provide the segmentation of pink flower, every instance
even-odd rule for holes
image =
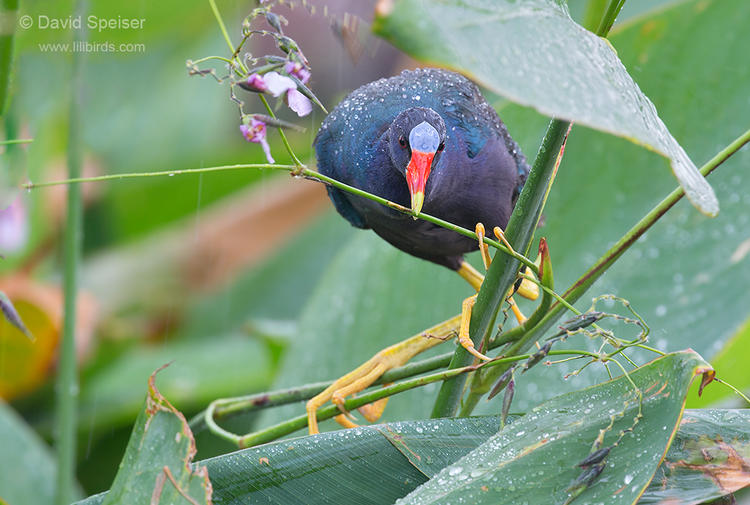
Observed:
[[[290,78],[275,72],[268,72],[264,77],[264,81],[269,91],[274,97],[278,97],[286,93],[286,100],[291,109],[301,117],[305,116],[312,111],[312,104],[308,98],[298,91],[296,83]]]
[[[24,248],[28,240],[29,234],[29,224],[27,215],[23,200],[19,196],[11,205],[4,209],[0,209],[0,251],[10,253],[17,252]]]
[[[296,89],[289,89],[286,96],[288,106],[300,117],[303,117],[309,114],[312,110],[312,103],[308,98]]]
[[[262,144],[261,145],[269,163],[275,163],[270,151],[270,147],[266,139],[266,124],[259,120],[251,119],[249,124],[241,124],[240,127],[241,132],[245,139],[249,142]]]
[[[309,81],[311,75],[309,70],[300,63],[290,61],[285,64],[284,69],[285,72],[295,77],[305,84]]]
[[[253,73],[248,77],[244,83],[241,83],[241,86],[245,89],[249,91],[258,92],[265,92],[269,90],[262,76],[256,73]]]

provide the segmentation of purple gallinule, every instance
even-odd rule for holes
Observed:
[[[397,76],[376,81],[360,87],[339,103],[323,122],[314,143],[319,172],[343,182],[410,208],[416,214],[421,211],[469,229],[484,230],[477,223],[485,223],[502,234],[529,170],[526,159],[493,108],[485,100],[476,85],[461,75],[446,70],[428,68],[402,72]],[[328,193],[338,212],[357,228],[369,228],[394,246],[412,255],[454,269],[478,291],[484,277],[464,260],[463,255],[478,248],[477,241],[426,221],[416,219],[373,201],[329,186]],[[316,410],[330,399],[341,408],[345,397],[365,389],[388,369],[401,365],[417,354],[453,336],[462,316],[457,316],[381,352],[357,369],[336,381],[333,385],[307,404],[310,433],[317,433]],[[468,313],[475,297],[465,300],[461,344],[476,356],[487,359],[476,350],[468,337]],[[376,419],[383,406],[362,413],[370,420]],[[351,425],[342,415],[338,419],[344,425]]]

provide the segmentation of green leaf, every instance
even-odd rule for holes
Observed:
[[[183,415],[178,411],[160,394],[155,385],[156,370],[149,379],[145,408],[138,417],[132,435],[111,490],[104,499],[103,505],[114,505],[126,503],[177,504],[210,504],[212,491],[206,468],[201,466],[191,469],[190,464],[196,451],[192,434]]]
[[[441,419],[393,423],[288,440],[236,452],[204,461],[209,472],[214,490],[214,503],[303,503],[307,505],[332,502],[357,504],[368,503],[390,504],[497,433],[501,423],[499,415],[459,419]],[[692,501],[680,503],[698,503],[725,494],[707,474],[721,474],[731,459],[722,456],[733,451],[747,459],[750,441],[750,411],[734,410],[686,410],[675,439],[654,480],[638,503],[653,503],[664,497],[676,498],[679,491],[688,491],[681,497],[690,497]],[[93,505],[101,503],[105,495],[96,495],[80,504]],[[726,474],[740,477],[734,486],[747,484],[747,476],[740,472]],[[696,456],[700,456],[699,467],[688,468],[686,463]],[[707,462],[701,450],[705,448],[714,459]],[[381,478],[383,468],[389,469],[384,482]]]
[[[461,71],[483,85],[519,104],[531,106],[545,115],[572,121],[626,138],[658,153],[669,159],[674,173],[689,198],[698,209],[710,216],[718,214],[719,206],[713,191],[684,150],[670,133],[652,103],[633,80],[607,41],[582,28],[571,19],[564,3],[552,0],[536,0],[524,2],[476,0],[467,1],[443,0],[438,2],[421,0],[398,0],[391,8],[379,9],[375,24],[375,31],[417,59]]]
[[[571,486],[584,471],[576,466],[596,449],[612,447],[600,478],[586,482],[578,499],[579,503],[634,503],[649,484],[677,429],[689,385],[694,375],[710,371],[710,366],[699,356],[690,350],[664,356],[634,371],[629,375],[643,394],[642,406],[629,380],[623,376],[596,386],[557,397],[535,408],[467,455],[446,468],[403,500],[404,504],[449,503],[461,499],[469,503],[562,503],[575,494]],[[601,430],[605,430],[602,444],[591,449]],[[619,435],[624,429],[626,434],[618,441]],[[642,418],[637,418],[642,407]]]
[[[750,410],[715,410],[687,410],[681,422],[680,428],[670,448],[665,463],[660,466],[651,484],[642,497],[638,504],[663,503],[682,505],[703,503],[728,494],[750,485],[750,472],[748,465],[750,458]]]
[[[45,505],[54,503],[56,464],[50,449],[13,409],[0,400],[0,469],[0,503],[4,501],[11,505]]]
[[[158,347],[140,347],[126,353],[94,373],[83,382],[80,403],[81,428],[89,429],[124,424],[132,421],[142,405],[142,393],[132,385],[143,383],[153,370],[171,362],[172,366],[160,374],[161,390],[184,409],[201,407],[218,396],[239,394],[251,391],[259,391],[269,386],[274,370],[269,351],[264,343],[246,336],[230,334],[222,337],[178,342],[169,342]]]

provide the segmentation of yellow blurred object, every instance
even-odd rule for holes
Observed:
[[[58,286],[40,283],[24,276],[0,279],[0,290],[4,292],[12,302],[23,322],[35,338],[33,342],[25,335],[4,318],[0,318],[0,399],[11,400],[34,391],[43,384],[54,370],[58,352],[63,316],[63,297]],[[89,295],[82,294],[78,297],[76,349],[79,361],[90,348],[96,313],[95,303]]]

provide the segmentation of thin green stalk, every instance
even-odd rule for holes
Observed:
[[[22,185],[26,189],[30,189],[60,185],[88,182],[98,182],[123,179],[158,176],[167,176],[202,173],[249,168],[282,170],[297,173],[304,177],[326,183],[337,188],[374,201],[405,214],[414,215],[410,208],[400,205],[378,196],[340,182],[310,169],[304,168],[300,171],[298,166],[292,165],[265,164],[237,164],[231,165],[154,172],[115,174],[83,178],[69,179],[36,183],[29,183]],[[419,213],[416,217],[433,223],[474,239],[478,239],[475,232],[427,214]],[[483,242],[510,255],[536,273],[538,268],[530,259],[514,251],[510,251],[498,241],[485,237]]]
[[[75,350],[77,284],[78,274],[77,270],[81,252],[82,226],[82,209],[81,188],[79,184],[68,185],[67,198],[67,213],[64,240],[64,263],[63,282],[64,304],[64,322],[58,369],[57,388],[56,446],[57,452],[57,473],[56,504],[67,505],[73,500],[75,483],[78,385]],[[68,173],[69,178],[74,179],[80,176],[82,163],[81,127],[82,105],[82,73],[83,53],[73,52],[72,59],[67,157]],[[74,42],[82,42],[85,37],[85,29],[74,30]],[[75,12],[82,16],[85,10],[85,0],[77,0]]]
[[[615,21],[617,16],[624,5],[625,0],[610,0],[609,4],[605,13],[601,20],[595,33],[600,36],[606,36],[609,32]]]
[[[256,169],[275,169],[291,171],[298,167],[291,165],[263,164],[236,164],[234,165],[227,165],[208,167],[151,172],[112,174],[90,177],[78,177],[56,181],[49,181],[36,183],[30,182],[23,185],[24,189],[33,189],[61,185],[66,185],[78,183],[97,182],[126,179],[162,176],[171,176],[191,174],[199,174],[212,172],[251,168]]]
[[[234,52],[235,49],[232,43],[229,35],[220,13],[216,4],[214,0],[208,0],[210,6],[219,26],[223,36],[231,52]]]
[[[279,135],[285,147],[293,162],[297,167],[298,169],[295,173],[299,174],[304,167],[301,161],[298,159],[290,145],[282,128],[279,126],[278,131]],[[258,96],[265,107],[270,117],[275,119],[276,117],[274,112],[267,100],[263,94],[259,94]]]
[[[23,144],[28,144],[33,142],[33,139],[13,139],[11,140],[4,140],[0,141],[0,146],[10,145]]]
[[[593,27],[597,27],[602,19],[607,8],[608,0],[589,0],[582,19],[581,25],[589,29],[593,29]]]
[[[545,239],[541,239],[539,249],[541,261],[539,270],[540,276],[539,286],[543,289],[541,301],[534,312],[520,327],[522,332],[534,327],[545,315],[552,303],[554,282],[551,261],[547,244]],[[482,396],[489,392],[492,387],[505,371],[499,368],[488,368],[474,374],[471,383],[468,394],[461,410],[460,416],[464,417],[470,415]]]
[[[509,221],[505,234],[506,238],[516,250],[528,251],[548,190],[556,169],[559,154],[569,130],[570,122],[553,119],[550,123],[529,176]],[[470,335],[477,348],[481,348],[481,342],[489,342],[494,330],[495,320],[509,288],[515,279],[520,264],[513,256],[496,254],[485,278],[472,313],[470,328]],[[456,414],[464,388],[466,377],[461,375],[443,383],[432,412],[432,417],[450,417]],[[458,347],[449,368],[461,368],[472,362],[474,358],[464,348]]]
[[[18,7],[19,3],[18,0],[0,0],[0,116],[4,116],[9,99],[10,82],[12,73],[14,35],[17,24]]]
[[[516,362],[528,359],[530,354],[501,358],[476,365],[448,370],[398,383],[345,400],[344,407],[347,411],[352,411],[362,406],[390,396],[435,382],[444,381],[453,377],[485,367],[499,366],[504,363]],[[211,431],[219,436],[233,443],[237,443],[241,448],[249,447],[268,442],[307,427],[307,415],[301,415],[278,424],[244,436],[238,436],[219,427],[217,431]],[[318,421],[327,420],[342,413],[336,405],[329,405],[317,411]],[[558,351],[550,351],[549,355],[558,355],[581,354],[597,358],[596,354],[586,350],[562,350]]]
[[[211,404],[216,404],[213,410],[213,419],[217,420],[230,418],[234,416],[258,410],[307,400],[321,392],[334,382],[333,381],[321,382],[270,392],[261,393],[239,397],[219,399]],[[453,353],[447,353],[392,369],[383,374],[372,386],[386,384],[446,367],[449,363]],[[191,429],[195,432],[199,432],[207,427],[207,418],[210,414],[207,408],[192,418],[190,422]]]

